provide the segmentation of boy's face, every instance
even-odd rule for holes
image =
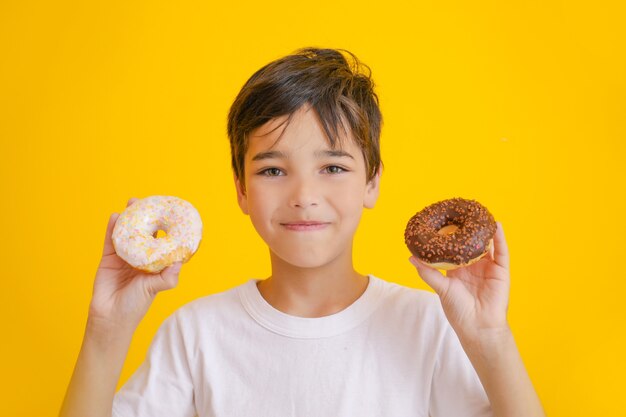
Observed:
[[[240,181],[235,178],[239,204],[243,212],[249,216],[256,230],[269,247],[273,255],[294,266],[307,268],[325,265],[341,256],[351,261],[352,251],[352,241],[364,207],[373,208],[378,196],[380,173],[370,182],[366,184],[366,166],[361,150],[352,140],[345,140],[341,148],[332,151],[314,109],[304,106],[294,114],[288,127],[282,126],[267,134],[286,118],[271,120],[251,133],[245,159],[245,193]],[[278,137],[285,128],[281,139],[276,143]]]

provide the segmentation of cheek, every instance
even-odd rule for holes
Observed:
[[[345,215],[351,217],[356,217],[360,218],[363,207],[363,189],[357,185],[356,185],[347,189],[343,189],[341,193],[337,193],[334,200],[336,209],[343,213]]]
[[[248,203],[249,215],[254,225],[258,227],[271,220],[271,214],[273,211],[273,202],[277,200],[271,196],[269,192],[256,192],[251,190],[248,196]]]

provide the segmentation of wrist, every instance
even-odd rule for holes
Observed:
[[[119,325],[108,320],[90,315],[87,320],[85,335],[85,341],[106,346],[114,344],[129,344],[136,329],[136,326],[128,325]]]
[[[511,330],[507,325],[506,327],[483,329],[476,338],[469,340],[460,340],[486,392],[491,404],[494,415],[503,416],[546,416],[526,370]]]
[[[476,356],[484,358],[491,358],[515,345],[513,335],[509,325],[506,322],[503,326],[480,329],[470,336],[461,336],[460,340],[466,352],[470,356]]]

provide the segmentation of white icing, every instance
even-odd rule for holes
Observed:
[[[166,256],[182,246],[188,248],[193,254],[197,250],[202,237],[202,222],[198,211],[188,202],[177,197],[169,196],[150,196],[135,202],[120,215],[113,231],[112,238],[115,249],[118,255],[131,265],[136,266],[148,265]],[[168,235],[158,239],[152,236],[157,230],[162,230]]]

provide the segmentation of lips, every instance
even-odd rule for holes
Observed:
[[[331,223],[326,222],[316,221],[295,221],[293,222],[281,223],[281,225],[285,227],[289,230],[298,231],[312,231],[319,230],[323,229]]]

